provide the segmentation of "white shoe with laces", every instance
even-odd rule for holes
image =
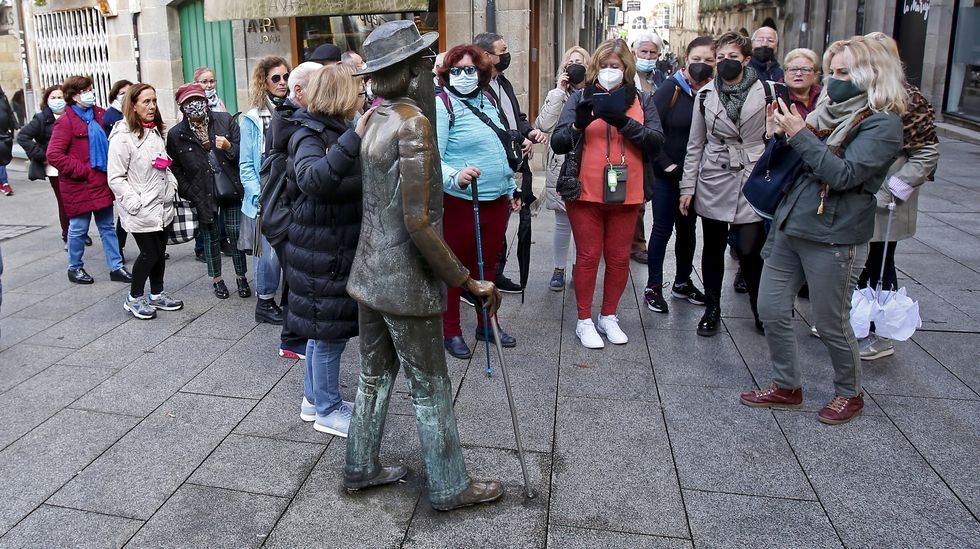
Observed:
[[[576,334],[584,347],[591,349],[600,349],[604,348],[604,342],[595,327],[591,319],[582,319],[578,320],[576,328]]]
[[[606,316],[600,315],[598,319],[597,327],[598,333],[605,335],[609,342],[618,345],[622,345],[628,343],[628,336],[621,330],[617,316],[613,315]]]
[[[316,412],[315,405],[312,403],[304,396],[302,400],[300,417],[302,421],[307,422],[311,422],[315,421],[316,417]]]
[[[335,410],[326,416],[317,416],[314,423],[314,429],[317,431],[345,438],[347,438],[350,423],[352,418],[353,410],[347,403],[343,402]]]

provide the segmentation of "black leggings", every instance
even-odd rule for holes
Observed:
[[[150,294],[159,295],[164,289],[164,276],[166,263],[164,257],[167,241],[166,233],[162,231],[147,233],[132,233],[132,237],[136,242],[140,252],[133,265],[132,273],[133,277],[130,293],[133,297],[138,297],[143,295],[147,278],[150,282]]]
[[[884,275],[881,281],[883,290],[890,291],[898,290],[897,273],[894,258],[896,246],[896,242],[889,242],[886,251],[884,242],[871,242],[869,246],[869,255],[863,270],[858,280],[858,287],[863,288],[867,287],[876,288],[881,274],[882,261],[884,261]]]
[[[702,273],[704,280],[707,305],[719,305],[725,269],[725,248],[728,243],[729,223],[701,217],[703,234],[702,265]],[[766,234],[762,221],[744,224],[732,224],[731,228],[735,235],[734,248],[739,261],[743,276],[747,284],[753,312],[755,313],[763,262],[760,254],[766,240]]]

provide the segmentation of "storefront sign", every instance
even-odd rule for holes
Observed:
[[[252,19],[247,21],[246,28],[246,32],[251,33],[258,33],[261,37],[261,43],[266,43],[281,42],[280,30],[276,19],[270,18],[265,18],[261,19]]]
[[[927,24],[930,6],[930,0],[900,0],[897,7],[896,32],[895,39],[899,44],[900,54],[906,67],[906,79],[918,87],[921,83],[927,31]]]
[[[210,21],[245,19],[258,19],[284,17],[351,15],[369,13],[387,13],[425,11],[429,8],[429,0],[253,0],[249,1],[235,0],[205,0],[205,20]]]

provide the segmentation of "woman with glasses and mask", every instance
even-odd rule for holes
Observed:
[[[217,86],[214,69],[202,66],[194,70],[194,82],[198,83],[204,88],[209,108],[211,112],[227,112],[227,108],[218,95],[216,86]]]
[[[264,236],[258,235],[259,241],[255,241],[255,221],[261,189],[259,173],[266,148],[266,134],[276,108],[285,103],[289,90],[288,84],[289,66],[285,59],[275,56],[267,56],[258,61],[253,71],[249,92],[251,108],[242,116],[241,137],[240,177],[245,193],[241,208],[242,218],[238,248],[244,250],[255,250],[253,257],[253,269],[257,301],[254,314],[256,322],[264,322],[276,325],[283,325],[283,313],[275,300],[281,277],[281,265],[276,253]]]
[[[659,115],[651,95],[641,91],[634,84],[635,60],[624,40],[603,41],[592,56],[587,74],[587,84],[568,99],[551,142],[555,154],[566,154],[576,148],[581,150],[579,176],[581,195],[565,203],[576,244],[574,274],[577,314],[576,334],[585,348],[596,349],[605,347],[602,335],[612,344],[624,345],[630,340],[620,326],[616,311],[629,279],[630,249],[638,213],[653,184],[653,160],[660,150],[664,139]],[[600,260],[605,260],[602,301],[597,324],[592,321],[592,308]]]
[[[472,45],[460,45],[449,50],[437,75],[445,91],[436,101],[437,134],[443,174],[445,241],[470,273],[478,273],[473,196],[470,186],[477,179],[484,280],[495,281],[497,261],[503,246],[509,211],[519,211],[522,201],[515,195],[516,185],[503,144],[491,124],[500,129],[505,128],[499,112],[484,93],[493,74],[490,59],[480,48]],[[444,347],[453,357],[469,359],[473,354],[462,335],[460,323],[460,288],[448,288],[448,306],[443,316]],[[482,315],[477,313],[476,340],[483,341],[487,337]],[[500,330],[501,344],[505,347],[516,347],[516,339]]]
[[[586,71],[591,58],[584,48],[574,46],[565,52],[557,80],[557,87],[549,92],[534,125],[538,130],[550,135],[557,125],[561,113],[570,94],[585,85]],[[563,201],[556,191],[556,183],[566,155],[555,154],[548,146],[546,162],[546,207],[554,212],[555,219],[553,241],[555,268],[548,287],[554,291],[563,291],[565,284],[565,277],[569,246],[571,241],[571,229]]]
[[[698,335],[709,337],[719,333],[721,319],[721,292],[725,268],[725,250],[730,228],[735,236],[734,248],[746,282],[757,330],[763,332],[763,326],[757,314],[758,287],[763,263],[760,254],[767,238],[762,219],[752,208],[742,193],[742,187],[765,148],[766,97],[763,85],[751,65],[752,44],[748,37],[736,32],[727,32],[715,40],[716,60],[716,77],[699,91],[695,98],[690,133],[680,186],[680,213],[684,216],[697,215],[701,220],[703,234],[702,265],[706,309],[697,327]]]
[[[789,91],[791,103],[795,105],[800,115],[805,118],[816,106],[817,101],[823,88],[819,83],[820,77],[820,58],[814,51],[804,48],[799,48],[791,51],[784,57],[784,81]]]
[[[132,275],[124,268],[114,224],[113,207],[113,194],[107,183],[108,139],[101,125],[104,110],[95,104],[97,100],[93,80],[86,76],[70,76],[61,86],[68,105],[64,114],[55,122],[47,150],[47,161],[58,171],[59,185],[66,215],[69,219],[68,238],[68,279],[75,284],[91,284],[95,281],[84,269],[82,260],[90,221],[94,218],[101,238],[105,260],[110,272],[110,280],[131,283]]]
[[[644,301],[650,310],[659,313],[668,313],[669,308],[663,296],[663,263],[668,242],[676,227],[675,249],[676,273],[671,289],[672,297],[697,305],[704,305],[704,296],[691,279],[696,243],[696,230],[695,217],[677,215],[676,206],[680,197],[680,183],[682,178],[696,95],[712,78],[715,64],[714,37],[701,35],[687,45],[685,67],[673,75],[653,95],[665,136],[664,147],[654,160],[655,183],[652,202],[653,210],[653,226],[649,241],[648,274],[647,286],[644,292]]]

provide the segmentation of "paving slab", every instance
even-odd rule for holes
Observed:
[[[239,340],[255,327],[254,314],[255,298],[243,299],[239,298],[235,290],[234,279],[230,274],[226,281],[232,294],[221,307],[214,307],[198,317],[189,324],[180,332],[181,336]],[[212,294],[211,299],[215,299]]]
[[[264,324],[255,327],[184,386],[182,390],[187,392],[244,398],[260,399],[281,380],[292,364],[278,356],[278,342],[282,327]]]
[[[919,346],[910,340],[905,342],[894,342],[896,354],[878,360],[862,362],[862,381],[867,391],[876,394],[980,400],[980,395],[965,384]]]
[[[682,500],[660,409],[645,402],[635,402],[563,397],[558,400],[550,524],[596,528],[681,538],[689,536]]]
[[[693,333],[680,336],[675,332],[652,330],[645,330],[650,355],[657,358],[652,361],[658,384],[742,388],[751,386],[753,380],[730,335],[723,330],[713,337],[700,337]],[[765,345],[764,339],[760,337],[756,345]]]
[[[980,393],[980,360],[977,360],[977,349],[980,349],[980,334],[974,333],[949,333],[927,332],[920,331],[915,334],[912,339],[933,357],[976,393]]]
[[[436,511],[428,504],[427,495],[422,495],[402,546],[408,548],[445,547],[544,547],[546,543],[549,491],[548,483],[551,468],[550,454],[527,452],[526,457],[534,498],[529,499],[525,496],[523,478],[516,452],[486,448],[464,448],[464,455],[469,475],[475,479],[495,479],[504,483],[505,492],[501,499],[491,504],[474,506],[447,513]],[[501,528],[500,524],[508,524],[507,528]]]
[[[316,432],[310,423],[302,421],[299,416],[301,403],[303,396],[303,361],[290,361],[294,363],[289,371],[269,393],[256,405],[236,428],[234,433],[285,440],[323,444],[327,444],[332,437],[323,433]],[[353,402],[354,392],[342,392],[342,398]]]
[[[27,379],[56,362],[71,352],[69,349],[20,343],[10,347],[0,353],[0,393],[4,392]]]
[[[558,394],[561,396],[643,401],[654,403],[659,402],[653,371],[649,361],[639,362],[621,360],[614,362],[599,361],[593,362],[577,362],[565,361],[559,367]]]
[[[50,504],[147,520],[200,464],[253,406],[255,401],[200,395],[177,394],[169,400],[79,474],[49,500]]]
[[[905,437],[886,417],[863,416],[847,424],[836,426],[822,425],[809,415],[776,411],[776,417],[803,466],[832,523],[846,546],[932,546],[965,547],[980,545],[980,524],[921,457]]]
[[[121,299],[113,298],[102,298],[91,306],[56,323],[48,321],[50,327],[38,332],[29,339],[30,343],[41,345],[52,345],[80,349],[133,317],[121,315]]]
[[[980,403],[949,400],[883,396],[875,396],[876,400],[900,430],[911,442],[975,517],[980,516],[980,427]]]
[[[260,547],[288,503],[288,499],[203,486],[183,485],[153,516],[133,538],[127,546],[133,548],[170,547]]]
[[[48,320],[36,319],[23,317],[11,316],[0,321],[0,352],[30,338],[52,326],[55,322]]]
[[[0,532],[6,531],[43,502],[133,427],[137,422],[136,418],[65,409],[59,412],[50,419],[0,452]]]
[[[662,537],[612,531],[608,530],[571,527],[556,525],[551,525],[548,530],[548,547],[552,547],[568,549],[592,549],[598,547],[634,547],[640,549],[693,549],[692,541],[686,539]]]
[[[129,365],[123,368],[74,403],[73,408],[86,409],[144,417],[149,414],[229,347],[232,343],[226,340],[171,337],[143,354]]]
[[[327,446],[320,444],[311,444],[231,434],[227,437],[189,479],[189,483],[289,498],[296,493]]]
[[[729,389],[672,386],[662,386],[663,409],[682,488],[798,499],[817,500],[815,495],[790,447],[770,411],[742,406],[734,392]]]
[[[46,505],[42,505],[4,535],[0,540],[0,548],[4,549],[46,547],[50,548],[63,547],[77,549],[91,548],[122,547],[142,525],[142,521],[108,515]]]
[[[112,369],[96,368],[80,368],[69,366],[54,365],[48,368],[6,392],[0,395],[0,415],[3,419],[0,423],[0,450],[42,423],[112,374]]]
[[[685,490],[684,497],[690,520],[694,544],[698,547],[711,547],[739,549],[746,547],[823,548],[843,548],[841,541],[818,502]]]

